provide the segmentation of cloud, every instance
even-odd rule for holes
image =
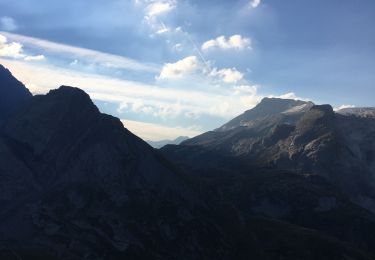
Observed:
[[[25,54],[24,53],[23,46],[21,43],[15,42],[8,42],[8,38],[1,34],[0,35],[0,57],[3,57],[17,59],[23,58],[26,61],[40,61],[45,59],[44,55],[29,56]]]
[[[172,48],[173,51],[177,52],[181,52],[183,50],[183,46],[182,43],[178,43],[176,44],[172,47]]]
[[[254,85],[239,85],[241,86],[237,86],[233,87],[234,93],[237,94],[249,94],[254,95],[256,94],[259,87],[260,86]]]
[[[27,56],[23,59],[26,61],[40,61],[45,60],[45,56],[43,55],[38,55],[34,56]]]
[[[220,36],[215,39],[209,40],[202,44],[201,49],[204,51],[214,48],[227,49],[234,49],[241,50],[247,48],[251,49],[251,39],[249,38],[245,38],[240,35],[233,35],[227,40],[224,36]]]
[[[141,122],[137,121],[127,120],[121,120],[126,128],[140,137],[145,140],[156,141],[161,140],[165,140],[167,139],[172,140],[180,136],[184,136],[193,137],[202,133],[201,131],[196,130],[192,127],[193,128],[173,127],[169,127],[158,124]]]
[[[311,99],[301,97],[297,96],[294,92],[288,92],[290,93],[286,93],[281,95],[271,95],[267,96],[270,98],[274,98],[289,99],[305,101],[311,101]]]
[[[335,106],[334,111],[338,111],[342,109],[351,108],[355,108],[355,106],[353,105],[345,105],[345,104],[338,107],[336,107]]]
[[[250,3],[250,4],[252,8],[256,8],[260,5],[261,1],[262,0],[251,0]]]
[[[176,5],[175,1],[155,1],[157,2],[153,2],[146,7],[146,13],[148,17],[155,17],[169,12],[175,8],[176,6]]]
[[[0,27],[2,30],[9,31],[14,31],[18,29],[18,26],[13,18],[5,16],[0,18]]]
[[[142,63],[132,59],[122,56],[115,55],[93,50],[72,46],[53,42],[31,37],[15,34],[4,32],[0,32],[4,36],[13,41],[22,43],[22,45],[28,46],[34,49],[43,50],[44,53],[50,53],[55,55],[59,55],[63,57],[68,57],[74,60],[79,60],[80,62],[84,62],[92,64],[97,64],[108,67],[119,69],[123,69],[131,71],[138,71],[154,73],[158,72],[160,70],[159,65],[154,64],[150,63]]]
[[[215,68],[211,71],[211,75],[214,76],[218,76],[223,82],[228,83],[236,83],[241,80],[243,79],[244,75],[235,68],[227,68],[218,70]]]
[[[23,48],[22,44],[15,42],[10,42],[9,44],[7,37],[4,37],[6,36],[0,34],[0,57],[4,57],[17,58],[24,57],[24,55],[22,53],[23,50],[21,49]]]
[[[145,113],[149,116],[153,117],[168,118],[175,118],[179,116],[194,115],[194,117],[209,116],[228,119],[243,112],[249,107],[238,101],[244,96],[251,96],[247,93],[236,93],[232,88],[222,88],[220,91],[208,82],[205,89],[186,89],[164,86],[151,85],[138,82],[125,80],[107,76],[101,76],[82,72],[70,67],[65,68],[49,65],[45,63],[31,64],[22,60],[8,60],[0,58],[0,63],[9,68],[16,77],[29,87],[33,94],[42,94],[61,85],[77,86],[86,91],[94,100],[112,103],[116,105],[119,109],[118,110],[134,112],[134,109],[138,109],[140,113]],[[141,106],[138,100],[142,101]],[[210,90],[215,88],[215,92]]]
[[[188,75],[190,75],[194,72],[200,67],[200,63],[197,57],[195,56],[189,56],[185,58],[174,63],[166,63],[162,69],[159,76],[156,78],[162,80],[175,79],[179,79],[183,78]]]

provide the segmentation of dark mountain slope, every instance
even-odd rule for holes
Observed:
[[[267,210],[260,210],[256,203],[262,204],[262,194],[283,194],[280,201],[288,201],[299,193],[284,194],[286,188],[271,178],[270,188],[255,189],[259,185],[236,178],[245,185],[230,197],[225,198],[203,180],[186,174],[143,141],[125,129],[119,119],[100,113],[83,91],[69,87],[62,87],[44,96],[35,96],[17,110],[0,129],[0,200],[2,206],[0,210],[0,256],[4,258],[51,259],[55,256],[64,259],[264,259],[375,259],[371,254],[366,253],[366,246],[356,249],[357,240],[343,242],[331,236],[334,232],[322,232],[270,219],[273,215]],[[338,193],[328,194],[316,188],[310,193],[318,193],[309,204],[320,206],[326,211],[337,209],[337,214],[342,213],[343,206],[349,205]],[[357,234],[356,227],[363,223],[372,233],[371,217],[359,212],[355,217],[360,223],[350,229],[353,235]],[[248,186],[260,199],[245,212],[241,204],[235,205],[232,200],[241,197],[241,203],[252,202],[253,195],[247,196]],[[222,192],[239,184],[224,180]],[[329,198],[320,202],[319,197],[337,196],[337,207]],[[367,236],[362,242],[367,246]],[[221,180],[215,179],[214,185]],[[302,190],[309,190],[303,186]]]
[[[0,64],[0,124],[21,104],[32,96],[28,89],[19,81],[15,78],[13,76],[9,70],[8,70]]]
[[[36,96],[4,125],[0,146],[0,166],[1,182],[0,199],[2,203],[0,232],[3,240],[14,241],[31,246],[41,246],[60,253],[63,258],[85,258],[96,259],[104,257],[114,259],[126,257],[175,259],[219,258],[225,256],[227,244],[208,213],[208,207],[184,178],[172,170],[163,162],[152,148],[125,129],[118,119],[100,113],[85,93],[75,88],[62,87],[44,96]]]

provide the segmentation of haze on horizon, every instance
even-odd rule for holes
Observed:
[[[12,1],[0,0],[0,63],[9,68],[34,94],[44,93],[61,85],[70,85],[84,89],[103,112],[114,115],[122,119],[126,127],[141,137],[149,140],[172,139],[181,135],[192,136],[216,128],[235,116],[254,106],[265,96],[313,100],[316,104],[329,103],[335,107],[348,106],[374,106],[375,36],[373,26],[375,22],[375,2],[371,0],[355,1],[344,0],[318,1],[236,0],[224,1],[168,0],[116,0],[106,1],[94,0],[89,3],[83,0],[69,1],[34,0]]]

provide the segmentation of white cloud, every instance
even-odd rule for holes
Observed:
[[[166,27],[164,27],[160,28],[160,29],[156,31],[156,34],[162,34],[166,33],[170,31],[170,28]]]
[[[0,18],[0,26],[2,30],[9,31],[14,31],[18,29],[18,26],[13,18],[5,16]]]
[[[148,17],[155,17],[169,12],[175,8],[176,6],[176,5],[175,1],[157,1],[150,3],[146,8],[146,13]]]
[[[233,87],[234,93],[237,94],[247,94],[254,95],[256,94],[259,87],[260,86],[254,85],[239,85],[241,86],[237,86]]]
[[[147,63],[142,63],[132,59],[126,57],[110,54],[88,49],[62,44],[57,43],[35,38],[4,32],[0,32],[4,36],[13,41],[22,43],[22,45],[29,46],[35,49],[43,50],[44,53],[49,53],[66,57],[67,56],[74,60],[76,59],[82,62],[93,64],[98,64],[104,66],[111,66],[112,68],[123,69],[133,71],[142,71],[146,72],[155,73],[159,71],[159,66],[155,64]]]
[[[247,48],[251,49],[251,39],[249,38],[245,38],[240,35],[233,35],[227,40],[224,36],[220,36],[215,39],[209,40],[202,44],[201,48],[203,51],[214,48],[227,49],[234,49],[241,50]]]
[[[27,56],[23,59],[26,61],[40,61],[45,60],[45,56],[43,55],[38,55],[34,56]]]
[[[294,92],[288,92],[290,93],[286,93],[281,95],[271,95],[267,97],[271,98],[275,98],[288,99],[299,100],[306,101],[310,101],[310,99],[297,96]]]
[[[228,83],[236,83],[241,80],[243,79],[244,75],[235,68],[227,68],[218,70],[215,68],[211,71],[211,75],[214,76],[218,76],[223,82]]]
[[[192,115],[196,117],[205,116],[213,116],[228,119],[243,112],[248,106],[240,102],[241,96],[251,96],[245,93],[237,96],[232,88],[223,88],[219,91],[208,82],[205,89],[188,89],[176,88],[174,84],[172,87],[143,84],[139,82],[125,80],[107,76],[102,76],[80,72],[73,68],[69,67],[65,68],[49,65],[45,63],[31,64],[21,60],[8,60],[0,58],[0,63],[9,68],[16,77],[29,87],[33,94],[42,94],[61,85],[77,86],[84,90],[90,95],[92,99],[115,104],[123,111],[129,109],[133,111],[133,105],[137,100],[141,100],[145,109],[141,109],[142,105],[134,107],[140,109],[140,113],[147,113],[147,115],[164,119],[169,118],[173,118],[177,116]],[[227,104],[223,109],[223,104]]]
[[[197,57],[195,56],[190,56],[185,58],[174,63],[166,63],[162,69],[159,76],[156,78],[159,79],[163,80],[170,79],[180,79],[185,77],[186,76],[191,74],[199,69],[200,65],[200,63]]]
[[[345,104],[338,107],[336,107],[335,106],[334,111],[338,111],[342,109],[350,108],[354,108],[356,106],[352,105],[345,105]]]
[[[4,57],[17,58],[24,57],[22,48],[23,48],[22,44],[15,42],[8,42],[8,40],[6,36],[0,34],[0,57]]]
[[[172,50],[176,51],[177,52],[181,52],[183,49],[183,45],[180,43],[175,44],[172,48]]]
[[[256,8],[260,5],[261,1],[262,0],[251,0],[250,3],[250,4],[252,8]]]
[[[155,141],[162,140],[172,140],[180,136],[184,136],[193,137],[202,133],[201,131],[196,130],[193,128],[173,127],[169,127],[158,124],[141,122],[137,121],[127,120],[121,120],[126,128],[140,137],[145,140]]]
[[[21,43],[17,42],[9,42],[6,36],[0,34],[0,57],[12,58],[17,59],[23,58],[26,61],[40,61],[45,59],[44,55],[28,56],[24,53],[23,46]]]

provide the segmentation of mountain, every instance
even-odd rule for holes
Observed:
[[[349,115],[361,117],[368,117],[375,118],[375,108],[371,107],[364,107],[362,108],[346,108],[338,110],[337,113],[344,115]]]
[[[372,178],[375,174],[375,118],[369,117],[354,117],[335,113],[330,105],[314,105],[308,102],[289,100],[265,99],[253,109],[248,111],[216,130],[201,135],[183,142],[181,146],[167,147],[163,150],[172,158],[181,157],[188,163],[192,164],[196,158],[193,150],[199,150],[199,156],[205,159],[205,163],[215,165],[217,156],[232,158],[248,166],[271,167],[306,174],[316,174],[336,183],[359,203],[375,213],[375,182]]]
[[[127,257],[141,259],[154,259],[201,258],[210,259],[219,257],[227,246],[223,235],[205,213],[210,208],[199,197],[192,184],[188,181],[151,147],[124,128],[120,120],[99,112],[86,93],[76,88],[63,86],[56,90],[50,91],[47,95],[35,96],[9,119],[3,127],[0,142],[0,198],[2,206],[0,213],[0,232],[2,241],[12,241],[12,249],[18,244],[32,248],[48,249],[65,259],[123,259]]]
[[[198,175],[206,169],[197,169],[198,173],[190,168],[175,164],[126,129],[119,119],[100,113],[87,94],[80,89],[64,86],[45,95],[37,95],[18,105],[0,128],[0,243],[0,259],[211,259],[375,259],[372,253],[375,230],[373,214],[353,203],[333,185],[320,176],[296,174],[292,172],[252,168],[236,172],[234,168],[240,169],[240,161],[232,161],[236,165],[226,164],[231,174],[223,174],[215,169],[211,174],[215,178],[203,178]],[[218,152],[217,166],[229,159]],[[200,166],[204,159],[194,164]]]
[[[173,140],[169,140],[151,141],[147,141],[148,144],[157,149],[159,149],[164,146],[169,144],[176,145],[177,145],[183,142],[184,141],[189,139],[189,137],[185,136],[180,136]]]
[[[374,168],[375,154],[375,119],[369,118],[347,116],[335,113],[330,105],[314,105],[310,102],[273,99],[264,99],[259,105],[219,128],[188,140],[179,145],[168,145],[160,149],[162,153],[190,173],[201,178],[214,188],[217,198],[228,200],[247,218],[255,215],[276,219],[322,232],[372,251],[374,229],[375,195]]]
[[[20,104],[24,102],[32,96],[28,89],[19,81],[12,75],[10,71],[0,64],[0,123],[6,119]]]
[[[312,102],[308,102],[297,100],[287,99],[269,98],[265,98],[255,107],[245,112],[239,116],[233,119],[216,130],[217,131],[227,131],[236,128],[240,126],[250,126],[258,121],[265,118],[269,118],[274,116],[287,115],[299,115],[307,111],[314,105]]]

